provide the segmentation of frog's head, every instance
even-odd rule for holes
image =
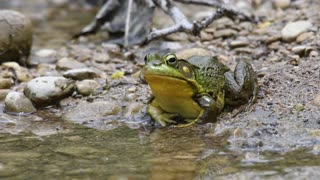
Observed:
[[[144,79],[149,85],[154,95],[159,94],[161,97],[162,95],[169,96],[179,96],[185,94],[194,94],[198,93],[201,88],[196,80],[196,67],[185,60],[180,59],[179,60],[175,54],[169,54],[164,56],[154,55],[147,55],[145,58],[145,62],[146,64],[142,70],[142,75]]]
[[[195,77],[195,72],[196,67],[184,60],[180,59],[179,60],[175,54],[169,54],[164,56],[154,55],[146,55],[144,60],[145,62],[145,66],[142,71],[144,78],[148,79],[149,76],[165,76],[162,78],[176,78],[187,81],[194,81]]]

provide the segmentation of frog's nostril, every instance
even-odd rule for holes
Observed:
[[[152,65],[157,66],[161,65],[161,61],[159,60],[154,60],[153,62],[152,60]]]

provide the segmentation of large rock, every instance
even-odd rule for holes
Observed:
[[[31,113],[36,111],[36,109],[33,105],[31,101],[22,93],[18,92],[11,92],[9,93],[8,93],[5,99],[5,106],[6,112],[17,113],[23,112],[26,113]]]
[[[282,30],[281,32],[282,38],[285,41],[294,41],[297,37],[298,36],[302,33],[307,31],[312,28],[312,26],[311,22],[307,21],[297,21],[295,22],[291,22],[286,25]]]
[[[73,91],[74,87],[74,81],[63,77],[57,77],[47,76],[45,77],[39,77],[32,80],[28,83],[24,90],[24,94],[34,103],[38,106],[43,106],[52,105],[56,103],[60,100],[64,98],[69,96]]]
[[[22,64],[27,64],[26,60],[30,53],[32,42],[32,27],[30,19],[24,15],[18,12],[10,10],[0,10],[0,30],[1,28],[0,35],[0,63],[8,61],[14,61],[18,62]]]

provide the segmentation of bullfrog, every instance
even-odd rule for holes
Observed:
[[[188,126],[195,123],[200,123],[215,120],[226,104],[232,106],[244,104],[248,107],[257,99],[258,87],[256,75],[251,65],[247,62],[241,61],[236,65],[234,73],[229,68],[218,60],[216,56],[192,56],[185,59],[178,59],[175,54],[169,54],[162,56],[156,54],[144,56],[145,65],[142,70],[142,79],[147,82],[152,92],[152,96],[149,101],[147,110],[152,119],[164,126],[171,124],[176,124],[182,121],[178,126]]]

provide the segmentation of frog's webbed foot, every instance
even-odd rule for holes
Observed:
[[[196,123],[203,118],[206,111],[204,108],[203,110],[201,110],[197,118],[195,119],[185,119],[186,122],[188,122],[184,124],[174,125],[174,127],[187,127],[192,125]]]
[[[178,116],[178,114],[172,113],[166,113],[160,108],[155,106],[149,105],[148,106],[148,111],[152,118],[153,119],[159,123],[164,127],[168,123],[176,123],[176,121],[172,120],[174,117]]]
[[[237,64],[234,73],[230,71],[229,71],[224,74],[225,75],[226,83],[226,93],[227,93],[226,97],[227,104],[232,105],[247,104],[245,108],[242,109],[245,110],[249,107],[256,101],[258,92],[258,87],[257,78],[255,73],[252,67],[249,63],[241,61]]]

